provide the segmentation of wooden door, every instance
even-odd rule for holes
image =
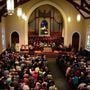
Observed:
[[[79,34],[76,32],[75,32],[72,37],[72,46],[75,51],[78,51],[79,47]]]
[[[17,32],[13,32],[11,35],[11,44],[14,44],[19,43],[19,34]]]

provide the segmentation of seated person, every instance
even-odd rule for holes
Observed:
[[[34,48],[30,43],[29,48],[29,54],[32,55],[34,54]]]

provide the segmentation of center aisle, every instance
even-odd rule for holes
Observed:
[[[48,65],[49,69],[51,72],[55,81],[56,86],[58,89],[59,90],[69,90],[68,87],[66,80],[59,68],[56,63],[56,58],[48,58]]]

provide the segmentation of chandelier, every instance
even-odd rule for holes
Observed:
[[[8,15],[12,15],[14,12],[14,0],[7,0],[7,9]]]

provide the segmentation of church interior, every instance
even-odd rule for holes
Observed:
[[[90,0],[0,0],[0,54],[0,90],[90,90]]]

